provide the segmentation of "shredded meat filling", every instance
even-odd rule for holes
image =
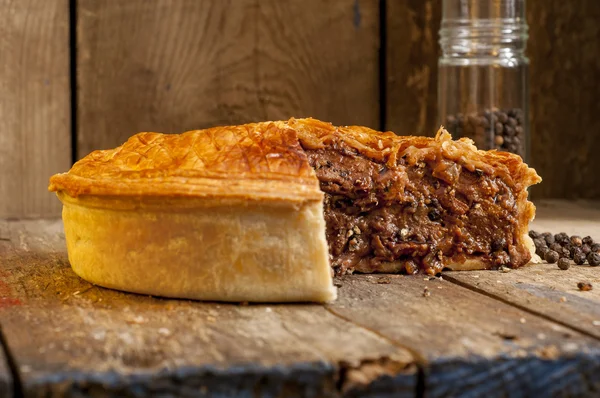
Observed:
[[[404,159],[399,159],[397,167],[390,169],[385,165],[362,156],[354,149],[339,142],[322,149],[305,149],[311,165],[315,170],[325,196],[324,211],[326,230],[332,264],[338,274],[357,272],[397,272],[438,274],[448,264],[461,264],[473,258],[483,262],[489,269],[504,265],[512,267],[521,266],[529,260],[529,252],[517,246],[516,227],[517,222],[515,193],[501,180],[478,171],[471,172],[452,162],[434,157],[413,165],[407,164]]]

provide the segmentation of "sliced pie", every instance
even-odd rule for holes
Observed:
[[[441,129],[435,138],[403,137],[359,127],[338,127],[312,119],[292,119],[284,121],[212,128],[173,135],[140,132],[118,148],[93,152],[76,163],[69,172],[52,176],[49,189],[61,198],[69,259],[75,272],[87,281],[108,287],[152,295],[223,301],[328,301],[335,298],[330,265],[337,273],[376,272],[440,273],[442,269],[482,269],[502,266],[519,267],[530,261],[532,244],[526,232],[536,209],[527,199],[527,187],[541,180],[516,154],[478,151],[469,140],[453,141],[448,133]]]

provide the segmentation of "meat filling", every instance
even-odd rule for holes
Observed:
[[[517,222],[516,194],[500,179],[477,171],[470,172],[454,162],[434,157],[412,165],[399,158],[397,167],[390,169],[384,165],[361,155],[354,149],[340,142],[321,149],[304,148],[310,163],[315,170],[322,190],[325,194],[324,211],[326,230],[332,264],[338,274],[356,272],[397,272],[438,274],[445,266],[462,263],[474,257],[492,269],[504,265],[512,267],[521,266],[529,260],[529,252],[524,248],[519,248],[515,234]]]

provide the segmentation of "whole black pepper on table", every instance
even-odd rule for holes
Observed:
[[[583,238],[577,235],[570,236],[563,232],[554,235],[548,232],[540,233],[532,229],[529,234],[533,241],[536,249],[536,253],[542,259],[551,264],[558,263],[559,268],[565,270],[569,268],[569,260],[573,260],[576,265],[583,265],[587,262],[590,266],[596,266],[600,265],[600,246],[590,235]]]

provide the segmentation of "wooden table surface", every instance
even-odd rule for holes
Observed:
[[[344,396],[436,397],[441,396],[600,396],[600,267],[575,266],[563,272],[554,265],[541,264],[505,273],[498,271],[448,272],[441,278],[393,275],[354,275],[338,279],[339,299],[330,305],[286,304],[242,305],[166,299],[124,293],[94,286],[78,278],[69,267],[60,220],[34,220],[26,221],[0,221],[0,397],[21,396],[237,396],[241,397]],[[533,227],[543,231],[576,233],[600,238],[600,207],[590,202],[546,202],[538,204],[538,216]],[[589,281],[597,288],[583,293],[576,288],[578,281]]]

